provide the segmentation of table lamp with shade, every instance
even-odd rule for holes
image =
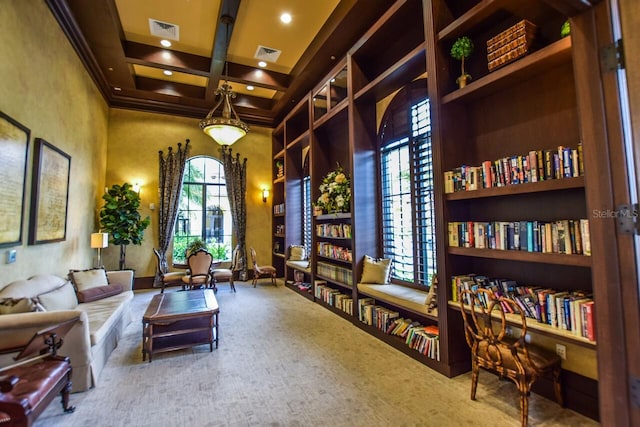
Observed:
[[[97,249],[98,258],[97,259],[97,267],[102,267],[101,256],[101,252],[102,248],[106,248],[108,245],[108,233],[99,232],[91,234],[91,249]]]

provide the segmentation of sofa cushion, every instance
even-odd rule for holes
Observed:
[[[379,284],[384,284],[388,281],[391,268],[391,259],[378,259],[365,255],[364,256],[363,271],[360,283]]]
[[[53,275],[35,275],[28,279],[18,280],[10,283],[0,290],[0,298],[21,298],[25,297],[30,298],[36,297],[40,294],[56,289],[65,284],[66,280],[60,277]]]
[[[122,292],[122,286],[118,284],[113,284],[111,285],[95,287],[81,291],[77,291],[78,303],[85,303],[94,301],[118,294]]]
[[[83,291],[92,288],[110,285],[105,269],[101,267],[102,268],[98,268],[83,270],[70,270],[69,277],[77,291]]]
[[[73,285],[67,281],[60,287],[52,291],[41,294],[37,297],[40,303],[47,311],[60,310],[69,310],[77,307],[78,303]]]
[[[38,302],[36,298],[4,298],[0,300],[0,314],[7,314],[24,313],[40,311],[45,311],[44,307]]]
[[[133,299],[133,291],[125,291],[110,297],[86,303],[79,304],[77,308],[86,312],[89,320],[89,327],[90,341],[92,346],[102,341],[109,333],[112,329],[115,323],[119,320],[128,304],[127,303]]]

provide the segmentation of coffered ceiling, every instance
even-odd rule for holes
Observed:
[[[250,124],[273,126],[344,57],[347,51],[393,2],[388,0],[51,0],[45,0],[110,106],[201,118],[216,104],[215,90],[227,79],[237,96],[233,101],[234,108],[243,120]],[[291,23],[283,23],[280,19],[282,13],[291,14]],[[159,45],[164,38],[172,43],[169,48]],[[267,62],[263,68],[257,64],[260,60]]]

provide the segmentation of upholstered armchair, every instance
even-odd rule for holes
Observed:
[[[271,283],[275,286],[277,286],[276,279],[276,270],[274,266],[268,265],[259,265],[257,259],[256,250],[252,247],[250,247],[250,252],[253,268],[253,280],[252,282],[254,289],[256,286],[259,278],[267,277],[271,279]]]
[[[184,289],[184,283],[182,279],[186,276],[186,272],[173,272],[169,271],[167,260],[165,255],[161,254],[159,250],[154,248],[153,251],[156,257],[157,263],[157,267],[158,275],[162,287],[160,292],[163,293],[166,286],[177,285],[182,285]]]
[[[228,281],[230,285],[231,291],[236,292],[234,281],[234,271],[237,265],[240,254],[240,245],[237,245],[234,249],[232,255],[232,260],[231,265],[227,268],[214,268],[211,270],[213,286],[216,288],[217,283]]]
[[[189,269],[189,274],[184,276],[182,279],[183,283],[190,289],[197,289],[203,287],[208,287],[212,284],[211,269],[213,258],[212,254],[204,249],[199,249],[196,251],[191,253],[188,258],[187,262]]]

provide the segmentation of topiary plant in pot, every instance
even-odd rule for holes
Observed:
[[[115,184],[101,197],[105,202],[99,214],[102,230],[109,233],[110,242],[116,245],[120,245],[119,270],[125,269],[126,246],[130,244],[141,245],[144,231],[150,223],[150,217],[142,219],[138,210],[140,205],[140,197],[137,192],[133,190],[131,184],[125,183],[122,185]]]
[[[451,50],[451,54],[454,59],[461,61],[461,74],[456,80],[456,84],[458,82],[459,88],[463,88],[470,79],[471,81],[471,77],[465,70],[465,59],[469,57],[472,53],[474,49],[474,45],[472,40],[468,36],[464,36],[457,39],[452,46]]]

